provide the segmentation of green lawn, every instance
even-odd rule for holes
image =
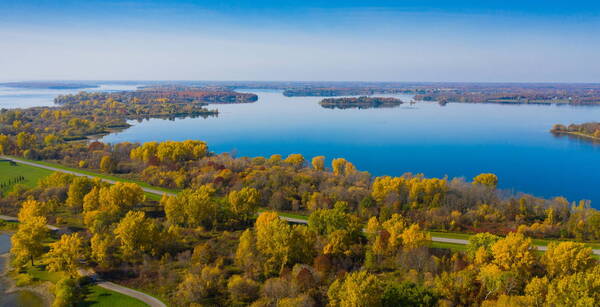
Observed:
[[[83,292],[85,296],[84,300],[76,306],[130,306],[134,307],[141,306],[147,306],[146,304],[138,300],[122,294],[105,289],[93,284],[84,286]],[[32,268],[32,266],[27,267],[27,273],[33,277],[35,281],[48,281],[54,283],[56,283],[66,275],[61,272],[50,272],[46,270],[44,265],[40,265],[39,259]]]
[[[64,166],[60,164],[44,161],[30,160],[18,157],[14,157],[17,159],[52,167],[63,170],[71,171],[93,176],[104,179],[123,182],[130,182],[135,183],[141,186],[146,188],[150,188],[164,192],[174,193],[178,192],[177,190],[160,187],[153,186],[145,182],[141,181],[124,178],[118,176],[103,174],[104,173],[95,172],[84,169],[75,168]]]
[[[148,306],[148,305],[138,300],[125,295],[102,288],[96,285],[92,285],[87,287],[87,291],[85,300],[76,306],[94,306],[101,307],[124,306],[131,307],[144,306]]]
[[[17,178],[19,176],[23,176],[25,179],[17,184],[22,184],[28,187],[35,187],[40,179],[49,175],[53,172],[51,171],[31,166],[20,164],[12,165],[7,161],[0,161],[0,183],[4,183],[8,184],[9,180]],[[15,184],[11,184],[11,185],[0,190],[2,192],[9,192]]]

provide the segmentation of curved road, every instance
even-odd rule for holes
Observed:
[[[80,269],[79,271],[80,275],[89,277],[100,287],[132,297],[145,303],[151,307],[167,307],[164,303],[156,298],[142,292],[138,291],[107,281],[101,279],[94,270],[90,268],[91,269]]]
[[[166,307],[166,305],[161,301],[147,294],[107,281],[102,280],[96,273],[93,269],[90,268],[86,269],[78,269],[80,275],[89,277],[99,286],[106,289],[128,296],[132,297],[147,304],[152,307]],[[0,215],[0,219],[10,221],[18,222],[17,218],[12,216]],[[47,225],[47,228],[51,230],[58,230],[61,228],[51,225]]]

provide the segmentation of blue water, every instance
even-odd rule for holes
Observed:
[[[597,208],[600,203],[600,147],[588,142],[567,137],[556,137],[547,131],[556,123],[577,123],[600,120],[600,108],[540,105],[471,104],[454,103],[443,106],[433,103],[420,102],[412,106],[406,104],[396,108],[356,110],[333,110],[320,107],[318,97],[284,97],[279,91],[249,90],[259,95],[259,100],[253,104],[212,105],[221,111],[217,118],[178,119],[174,120],[153,119],[139,122],[125,131],[107,136],[102,140],[110,142],[128,141],[133,142],[196,139],[207,141],[213,152],[232,152],[238,156],[267,156],[274,154],[300,153],[308,157],[324,155],[330,158],[344,157],[361,169],[376,175],[400,175],[406,172],[423,173],[427,176],[472,177],[483,172],[493,172],[499,176],[501,188],[547,197],[564,196],[571,200],[590,199]],[[411,96],[397,96],[409,102]]]
[[[18,88],[0,86],[0,109],[4,108],[8,109],[13,108],[25,108],[39,106],[50,106],[54,105],[53,99],[58,95],[73,94],[83,91],[105,91],[107,92],[129,90],[135,90],[137,86],[133,85],[117,84],[108,83],[106,84],[99,84],[99,87],[94,88],[74,89],[52,89]]]

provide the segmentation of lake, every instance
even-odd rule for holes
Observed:
[[[258,94],[259,101],[247,104],[216,104],[209,107],[220,109],[219,117],[169,120],[159,119],[131,122],[134,126],[124,131],[106,136],[101,140],[109,142],[138,142],[195,139],[207,141],[213,152],[231,152],[238,156],[268,156],[275,154],[301,153],[308,158],[323,154],[329,158],[345,157],[359,168],[375,175],[400,175],[406,172],[423,173],[427,176],[472,177],[483,172],[494,172],[500,177],[500,188],[546,197],[564,196],[571,200],[589,199],[596,208],[600,208],[600,146],[579,139],[555,136],[548,132],[554,123],[566,124],[600,120],[600,107],[541,105],[514,105],[451,103],[445,106],[429,102],[419,102],[414,105],[405,104],[396,108],[335,110],[322,108],[318,103],[320,97],[285,97],[280,90],[244,90]],[[51,105],[55,95],[77,92],[81,90],[45,90],[0,88],[0,108]],[[135,85],[105,84],[95,90],[132,90]],[[384,95],[410,101],[411,95]]]
[[[248,104],[210,105],[220,111],[218,118],[156,119],[133,122],[134,126],[124,131],[106,136],[101,140],[109,142],[138,142],[195,139],[207,141],[213,152],[233,152],[237,156],[268,156],[274,154],[300,153],[309,158],[318,155],[325,155],[328,159],[342,157],[352,162],[361,170],[368,171],[375,175],[400,175],[406,172],[423,173],[427,176],[472,177],[483,172],[493,172],[499,176],[501,188],[547,197],[564,196],[571,200],[588,199],[600,205],[600,146],[584,141],[567,137],[557,137],[548,132],[554,123],[577,123],[600,120],[600,107],[541,105],[515,105],[451,103],[445,106],[427,102],[420,102],[414,105],[405,104],[397,108],[335,110],[322,108],[318,103],[320,97],[284,97],[280,91],[268,90],[245,90],[259,95],[258,102]],[[411,96],[397,95],[386,95],[410,101]]]

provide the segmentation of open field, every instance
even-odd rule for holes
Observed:
[[[15,184],[8,185],[9,181],[15,179],[20,176],[24,176],[24,180],[16,183],[22,184],[28,187],[32,187],[36,186],[38,181],[42,178],[47,176],[52,173],[52,171],[40,168],[27,165],[19,164],[13,165],[8,161],[0,161],[0,184],[4,183],[9,186],[0,189],[1,192],[9,192]]]

